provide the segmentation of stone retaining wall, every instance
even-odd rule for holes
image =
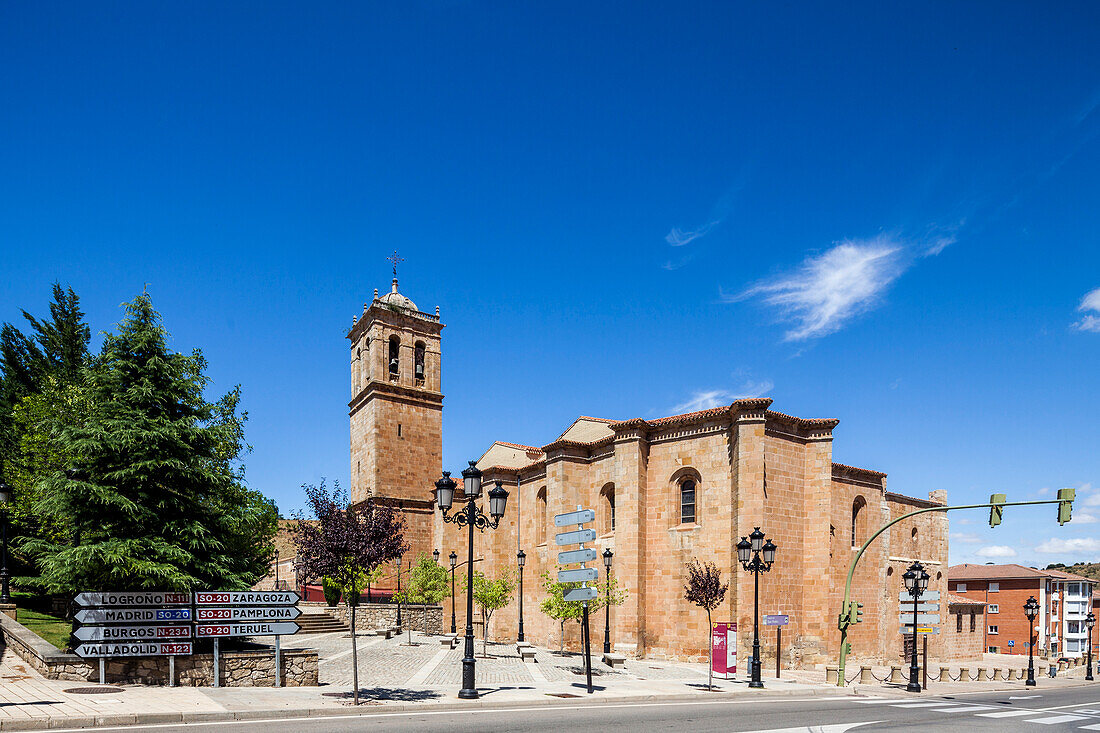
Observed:
[[[98,681],[98,662],[59,651],[51,644],[8,617],[0,614],[0,623],[4,644],[44,677],[51,679],[78,681]],[[274,650],[223,651],[220,655],[221,686],[274,686]],[[108,660],[106,666],[106,681],[167,685],[169,665],[168,657],[144,657]],[[316,650],[294,649],[281,652],[282,682],[283,686],[316,686],[318,682],[318,658]],[[177,684],[188,686],[213,686],[213,654],[209,653],[176,657],[175,667]]]
[[[357,631],[381,628],[397,628],[397,604],[363,603],[357,607],[356,616]],[[402,629],[406,630],[411,627],[415,631],[424,631],[424,617],[425,607],[417,605],[409,606],[401,605]],[[429,633],[438,634],[443,633],[443,607],[438,605],[430,605],[426,607]],[[344,623],[350,625],[350,609],[345,603],[334,607],[327,607],[325,610]]]

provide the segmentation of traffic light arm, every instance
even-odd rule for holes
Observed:
[[[847,634],[847,629],[854,621],[849,613],[851,584],[859,561],[872,542],[885,531],[897,523],[920,514],[935,512],[945,512],[953,510],[1016,506],[1052,504],[1063,505],[1068,499],[1063,498],[1051,500],[998,503],[989,502],[980,504],[952,506],[938,506],[917,510],[903,515],[885,524],[869,537],[852,559],[847,576],[838,624],[841,632],[841,639],[837,686],[841,687],[845,685],[844,678],[847,647],[845,645]],[[1072,496],[1068,501],[1072,502]]]

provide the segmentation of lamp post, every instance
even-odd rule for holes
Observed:
[[[606,656],[611,653],[610,638],[609,610],[611,605],[610,598],[610,576],[612,563],[613,553],[610,548],[606,548],[602,555],[603,560],[605,567],[606,593],[605,598],[605,636],[604,641],[603,652]]]
[[[11,603],[9,588],[8,552],[7,541],[8,519],[7,506],[12,496],[12,487],[0,480],[0,504],[4,504],[4,510],[2,530],[2,567],[0,567],[0,603]]]
[[[457,555],[453,550],[449,556],[452,580],[452,613],[450,634],[456,634],[455,597],[455,572],[457,560]]]
[[[753,654],[750,664],[751,678],[749,688],[762,688],[759,631],[759,575],[770,570],[775,558],[777,547],[769,538],[765,543],[765,535],[757,526],[747,539],[744,535],[736,546],[738,558],[744,569],[754,574],[754,613],[753,636]]]
[[[1085,622],[1087,638],[1087,668],[1085,678],[1086,681],[1094,681],[1093,672],[1092,641],[1092,630],[1095,624],[1096,619],[1094,613],[1090,611],[1085,618]]]
[[[399,556],[397,568],[397,596],[398,602],[396,620],[397,626],[399,630],[402,628],[401,603],[401,572],[403,556]]]
[[[449,476],[449,472],[444,472],[442,478],[435,483],[437,500],[445,522],[468,527],[467,609],[462,677],[462,687],[457,696],[462,699],[475,699],[479,696],[475,686],[474,636],[472,623],[473,611],[473,564],[474,527],[483,532],[487,528],[496,529],[505,511],[508,494],[499,481],[489,493],[489,517],[474,503],[481,496],[482,484],[482,473],[476,466],[476,461],[469,461],[469,466],[462,471],[466,508],[448,516],[452,503],[456,484]]]
[[[927,587],[930,577],[918,560],[912,564],[902,577],[906,588],[913,600],[913,638],[909,680],[906,690],[912,692],[920,692],[921,688],[917,658],[918,600]]]
[[[517,562],[519,570],[519,616],[517,642],[525,642],[523,622],[523,573],[526,555],[522,549],[517,552]]]
[[[1040,609],[1037,600],[1031,595],[1024,605],[1024,611],[1029,623],[1029,645],[1028,674],[1026,682],[1026,686],[1036,686],[1036,682],[1034,674],[1033,653],[1035,642],[1035,629],[1034,622],[1038,615]]]
[[[434,561],[438,564],[439,560],[441,554],[439,549],[435,549],[432,554],[433,556]]]
[[[275,590],[279,590],[279,563],[280,553],[278,549],[276,549],[275,554]]]

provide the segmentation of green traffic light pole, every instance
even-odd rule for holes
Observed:
[[[1075,489],[1060,489],[1056,500],[1013,502],[1006,503],[1004,495],[994,494],[989,503],[969,505],[933,507],[910,512],[891,521],[879,528],[861,547],[851,562],[847,577],[838,625],[841,632],[841,640],[838,664],[837,687],[845,687],[845,664],[850,645],[847,641],[847,628],[856,621],[857,612],[850,600],[851,585],[858,562],[875,539],[892,526],[904,520],[920,514],[932,512],[945,512],[953,510],[985,508],[991,508],[990,522],[991,527],[1000,524],[1002,508],[1006,506],[1019,506],[1053,504],[1059,504],[1058,520],[1060,525],[1070,520],[1070,512],[1075,495]],[[1063,516],[1063,507],[1067,508]]]

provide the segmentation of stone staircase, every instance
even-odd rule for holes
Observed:
[[[350,628],[330,614],[323,611],[315,612],[305,610],[296,620],[300,627],[299,634],[313,634],[343,632],[350,632]]]

